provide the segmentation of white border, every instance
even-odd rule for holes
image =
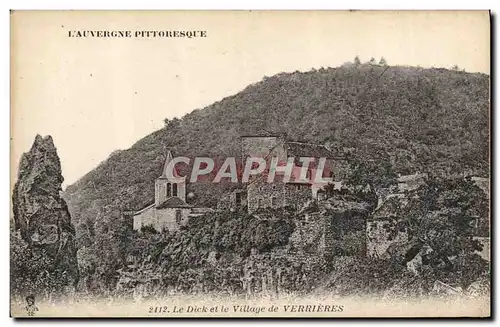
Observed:
[[[9,181],[9,140],[10,136],[9,91],[9,54],[9,9],[84,9],[197,9],[250,9],[254,10],[262,9],[381,9],[491,9],[498,14],[499,1],[490,0],[460,1],[448,2],[432,0],[408,1],[354,1],[335,3],[314,0],[300,1],[289,0],[281,2],[268,0],[238,1],[214,1],[208,2],[201,0],[189,0],[174,2],[144,0],[140,1],[132,1],[124,0],[120,1],[92,0],[68,1],[69,0],[46,1],[42,4],[38,1],[9,1],[1,1],[0,22],[0,42],[5,48],[1,51],[2,93],[2,107],[0,121],[2,125],[0,142],[2,151],[1,170],[1,185],[0,202],[3,214],[1,228],[4,234],[4,240],[0,246],[0,260],[3,264],[0,293],[0,305],[2,321],[2,326],[10,326],[15,323],[13,319],[9,318],[9,273],[8,269],[9,255],[8,245],[10,192]],[[446,321],[404,321],[403,324],[417,324],[424,323],[428,326],[439,325]],[[108,321],[100,321],[86,320],[79,323],[97,326],[105,325]],[[358,325],[363,321],[330,321],[327,323]],[[179,321],[168,321],[162,320],[161,324],[192,324],[197,322]],[[261,325],[270,325],[276,323],[288,323],[288,321],[253,321]],[[121,321],[117,323],[130,323],[142,325],[152,321]],[[36,324],[43,324],[52,325],[58,321],[37,321]],[[498,43],[498,34],[493,34],[494,42]],[[497,221],[494,233],[498,233],[499,224]],[[388,323],[385,321],[376,321],[371,323],[381,324]],[[498,125],[498,113],[495,117],[495,125]],[[496,193],[492,201],[498,203]],[[302,321],[298,324],[307,325],[308,321]],[[498,85],[495,85],[494,94],[497,94]],[[240,321],[225,322],[233,325]],[[495,141],[494,154],[498,151]],[[60,321],[64,325],[70,321]],[[496,254],[493,261],[497,262]],[[494,301],[495,307],[498,301]],[[498,57],[496,53],[494,60]],[[495,285],[499,282],[497,278]],[[211,321],[217,323],[222,321]],[[495,269],[495,278],[497,274]]]

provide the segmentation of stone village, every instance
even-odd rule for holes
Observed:
[[[290,179],[277,176],[270,184],[265,175],[251,176],[243,186],[226,193],[219,201],[217,208],[208,208],[196,207],[186,202],[186,181],[178,182],[182,179],[174,168],[173,175],[167,168],[173,159],[172,153],[168,152],[163,170],[155,183],[155,198],[153,203],[137,211],[126,213],[127,219],[133,219],[133,229],[139,231],[146,226],[152,226],[157,232],[178,230],[192,218],[216,210],[238,211],[243,210],[263,219],[272,219],[264,210],[269,209],[284,209],[293,210],[296,227],[283,254],[288,256],[293,253],[300,260],[311,260],[317,257],[326,257],[347,254],[340,245],[344,239],[355,238],[364,245],[354,254],[372,257],[381,257],[389,255],[393,247],[399,244],[408,243],[408,236],[404,230],[392,237],[384,226],[395,216],[391,208],[396,201],[405,201],[406,193],[419,187],[427,174],[418,174],[399,176],[396,188],[378,192],[378,205],[369,212],[364,208],[357,207],[341,208],[329,199],[326,188],[341,191],[346,188],[343,183],[349,174],[349,165],[344,154],[337,153],[322,145],[291,141],[282,136],[274,135],[269,136],[252,135],[239,137],[242,163],[249,157],[257,157],[266,159],[277,158],[279,162],[288,162],[293,159],[292,177],[303,174],[304,164],[298,158],[326,158],[325,167],[313,164],[308,166],[305,173],[307,179],[299,178]],[[426,252],[433,250],[423,246],[405,261],[409,269],[416,264],[421,264]],[[489,260],[489,236],[480,235],[476,236],[485,246],[482,255],[484,259]],[[489,179],[472,177],[476,184],[489,196]],[[329,178],[328,184],[314,183],[312,176],[316,175],[318,169]],[[333,209],[336,213],[333,217],[324,213]]]

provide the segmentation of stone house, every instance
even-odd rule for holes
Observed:
[[[247,192],[246,188],[237,188],[223,195],[219,200],[217,204],[217,210],[223,210],[236,211],[244,209],[246,210],[247,206]]]
[[[261,208],[274,208],[291,207],[298,210],[308,202],[325,196],[321,191],[326,186],[315,182],[316,172],[322,167],[318,167],[319,159],[326,158],[322,177],[327,177],[338,183],[344,178],[347,165],[346,159],[342,156],[334,153],[324,145],[290,141],[281,136],[266,136],[252,135],[240,137],[242,162],[246,162],[247,158],[252,157],[265,158],[269,168],[271,159],[276,157],[280,165],[284,166],[290,158],[293,158],[293,166],[290,181],[285,181],[282,175],[277,174],[272,182],[268,182],[267,178],[269,171],[255,178],[249,180],[246,186],[246,204],[249,212],[253,212]],[[304,180],[299,178],[302,167],[302,162],[299,158],[314,158],[314,162],[310,163]],[[235,198],[232,207],[239,207],[241,199]]]
[[[393,243],[401,243],[408,242],[408,236],[406,230],[401,229],[397,225],[400,220],[397,214],[399,208],[407,203],[404,194],[393,194],[388,196],[382,204],[380,204],[368,218],[366,224],[367,249],[366,253],[368,257],[373,257],[380,258]]]
[[[396,244],[408,242],[408,236],[406,230],[400,229],[397,225],[400,220],[397,214],[398,209],[407,204],[407,193],[415,190],[425,183],[425,179],[429,176],[425,173],[418,173],[407,175],[398,175],[397,181],[397,185],[384,189],[376,190],[378,197],[378,204],[371,216],[367,220],[366,226],[367,246],[367,256],[372,257],[381,257],[388,249],[392,244]]]
[[[392,196],[395,194],[404,194],[408,192],[413,191],[425,183],[425,179],[429,176],[425,173],[420,173],[416,172],[418,173],[408,175],[404,175],[398,174],[397,184],[386,188],[376,189],[375,191],[378,197],[378,202],[377,206],[380,207],[385,200],[386,200],[388,196]]]

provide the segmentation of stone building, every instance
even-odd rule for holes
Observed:
[[[271,160],[277,160],[280,166],[285,166],[289,158],[293,158],[293,166],[290,181],[285,181],[282,174],[277,174],[271,183],[267,179],[269,171],[249,180],[246,186],[246,204],[249,212],[253,212],[261,208],[277,208],[288,207],[299,209],[308,202],[324,195],[320,192],[326,184],[317,183],[315,179],[317,171],[322,169],[318,164],[320,158],[326,158],[322,177],[332,178],[332,182],[339,183],[345,176],[347,163],[344,157],[335,154],[325,146],[301,142],[290,141],[281,136],[266,136],[252,135],[240,137],[242,158],[244,164],[249,157],[265,158],[269,169]],[[314,162],[310,163],[304,179],[299,179],[303,163],[299,158],[314,158]],[[230,206],[235,207],[240,205],[237,198]]]
[[[415,190],[425,183],[425,181],[428,176],[426,173],[421,173],[417,173],[408,175],[404,175],[398,174],[397,184],[385,188],[375,189],[378,199],[377,208],[381,206],[385,201],[389,197],[395,194],[404,194]]]
[[[400,219],[396,214],[399,208],[407,204],[407,193],[415,190],[425,183],[425,179],[429,176],[425,173],[418,173],[407,175],[398,175],[397,181],[397,185],[384,189],[376,190],[378,197],[378,204],[374,211],[367,221],[367,229],[366,233],[367,239],[367,256],[372,257],[381,257],[388,249],[393,244],[405,243],[408,242],[408,236],[405,230],[398,230],[397,225]]]
[[[171,152],[169,150],[162,173],[155,182],[155,199],[153,203],[141,209],[130,214],[133,218],[133,230],[140,230],[142,227],[149,226],[160,232],[164,230],[172,231],[177,230],[182,226],[186,224],[193,209],[190,205],[186,203],[186,186],[185,182],[179,183],[169,180],[167,173],[167,167],[172,158]],[[175,168],[173,174],[175,178],[179,177]]]
[[[300,215],[295,227],[294,231],[290,237],[288,245],[293,252],[310,254],[323,254],[332,252],[333,240],[331,221],[330,217],[320,212],[305,212]]]
[[[253,212],[261,208],[282,208],[286,207],[298,209],[303,206],[313,198],[311,186],[305,183],[291,183],[277,182],[273,183],[261,182],[255,182],[247,186],[247,195],[248,211]]]
[[[227,210],[231,211],[246,210],[247,208],[247,193],[246,188],[237,188],[223,195],[219,200],[217,204],[217,210]]]
[[[398,208],[406,203],[406,200],[403,194],[393,194],[388,196],[382,204],[377,207],[367,221],[366,225],[367,251],[367,256],[379,258],[383,256],[383,255],[392,244],[397,243],[403,243],[408,241],[408,236],[405,230],[399,230],[397,225],[400,220],[399,216],[397,214]]]

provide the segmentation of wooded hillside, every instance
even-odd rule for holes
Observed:
[[[120,208],[137,209],[151,202],[154,197],[154,180],[159,176],[164,159],[164,146],[168,147],[175,155],[224,157],[238,152],[238,136],[245,134],[286,133],[288,139],[328,144],[337,149],[354,148],[357,160],[383,162],[396,172],[405,173],[434,171],[459,172],[468,171],[488,178],[489,159],[489,76],[445,69],[387,66],[364,64],[349,64],[341,67],[281,74],[265,78],[260,82],[249,86],[237,94],[223,99],[203,109],[195,110],[181,118],[170,121],[165,127],[141,139],[129,149],[115,152],[95,169],[65,190],[64,197],[68,203],[77,232],[83,229],[90,235],[95,234],[94,223]],[[188,192],[195,191],[195,203],[214,206],[221,194],[213,185],[200,184],[189,186]]]

